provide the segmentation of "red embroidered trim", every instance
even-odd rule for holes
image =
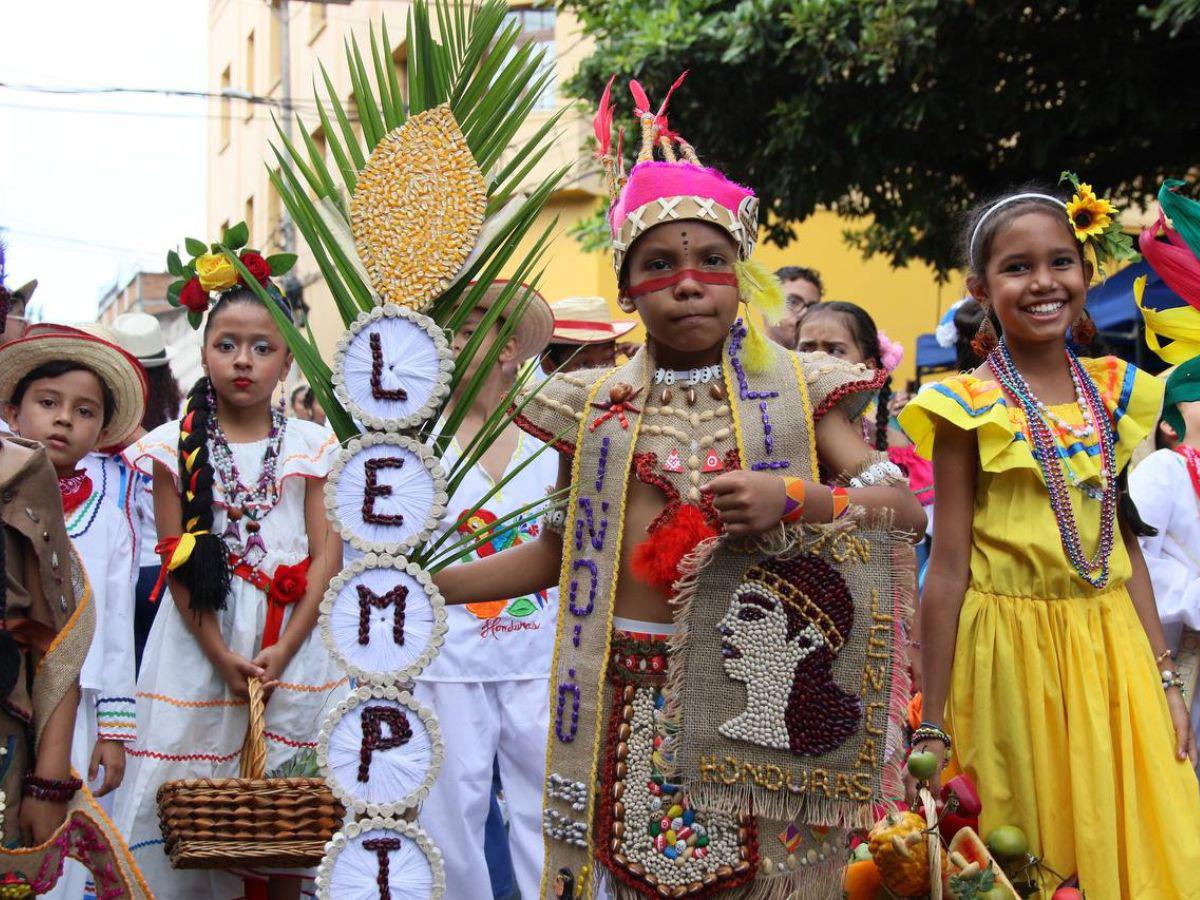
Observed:
[[[635,477],[643,484],[659,488],[667,498],[667,504],[647,527],[647,533],[652,533],[659,529],[683,502],[679,493],[667,478],[660,473],[657,454],[652,452],[634,454],[634,467]],[[711,495],[702,493],[698,506],[710,526],[719,531],[723,530],[719,518],[714,507]],[[723,463],[726,471],[741,469],[740,456],[736,448],[732,448],[725,453]]]
[[[575,451],[574,445],[562,438],[558,438],[555,434],[539,427],[522,414],[515,414],[512,420],[517,426],[539,440],[552,446],[558,451],[569,456],[573,456]]]
[[[1200,497],[1200,452],[1189,446],[1181,444],[1174,448],[1175,452],[1182,456],[1185,462],[1194,491],[1199,499]]]
[[[818,407],[813,412],[813,419],[814,425],[820,421],[826,413],[847,396],[853,393],[867,391],[877,392],[886,381],[890,374],[885,370],[881,369],[874,372],[873,378],[860,381],[843,384],[829,392]]]
[[[165,754],[147,750],[141,750],[134,748],[127,748],[126,753],[131,756],[152,758],[160,760],[177,762],[190,761],[227,762],[237,757],[241,751],[239,750],[227,755],[205,754]]]

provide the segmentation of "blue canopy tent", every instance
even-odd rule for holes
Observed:
[[[1154,373],[1166,367],[1147,347],[1143,338],[1143,322],[1133,297],[1133,283],[1140,276],[1147,276],[1147,282],[1143,302],[1154,309],[1172,308],[1184,303],[1143,260],[1128,266],[1088,291],[1087,308],[1095,321],[1099,337],[1106,346],[1107,351]],[[923,376],[953,368],[956,361],[955,350],[939,347],[933,334],[922,334],[917,339],[916,362],[918,382]]]

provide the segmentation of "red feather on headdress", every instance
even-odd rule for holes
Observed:
[[[635,111],[639,117],[645,114],[649,111],[650,105],[648,97],[645,91],[637,80],[631,80],[629,86],[632,95],[635,101]]]
[[[675,90],[680,87],[688,75],[688,70],[685,70],[677,79],[669,89],[658,111],[656,118],[662,119],[665,127],[665,114],[670,99]]]
[[[597,152],[598,157],[606,156],[610,153],[612,138],[612,125],[614,114],[614,109],[611,99],[611,89],[617,75],[614,74],[610,79],[602,94],[593,124],[598,147]]]

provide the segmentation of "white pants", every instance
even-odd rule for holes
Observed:
[[[445,746],[443,768],[421,810],[418,820],[444,855],[446,879],[446,900],[477,900],[490,896],[489,875],[484,853],[484,829],[489,810],[493,773],[493,760],[497,760],[509,814],[509,842],[516,883],[524,900],[535,900],[539,895],[543,858],[541,818],[548,719],[548,679],[465,683],[417,681],[415,697],[436,713]]]

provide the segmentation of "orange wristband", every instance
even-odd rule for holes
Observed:
[[[800,520],[803,512],[805,497],[805,483],[802,479],[790,477],[784,477],[785,493],[785,506],[781,521],[785,523],[793,523]]]
[[[848,511],[850,504],[850,499],[847,490],[843,487],[837,486],[832,488],[831,492],[832,502],[832,521],[836,521],[844,516]]]

